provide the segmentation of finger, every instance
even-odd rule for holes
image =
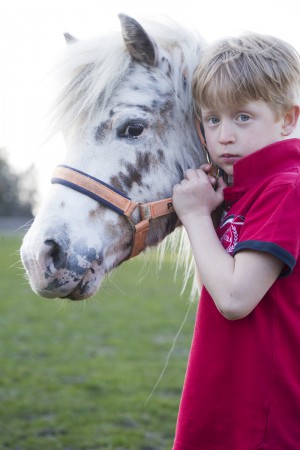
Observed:
[[[223,198],[223,191],[227,186],[223,179],[221,178],[219,178],[216,183],[215,190],[217,195]]]
[[[198,176],[197,171],[198,170],[193,169],[189,169],[185,172],[187,173],[185,174],[187,179],[190,180],[197,177]]]
[[[219,188],[223,189],[227,187],[227,185],[222,177],[221,177],[217,179],[217,188]]]
[[[205,179],[208,177],[208,173],[200,168],[196,170],[197,174],[198,177],[201,178],[205,178]]]
[[[210,176],[208,177],[210,182],[212,186],[215,186],[217,182],[217,178],[214,176]]]
[[[187,184],[189,181],[186,179],[182,179],[180,184],[183,185]]]
[[[206,164],[208,163],[201,165],[200,168],[202,170],[206,173],[209,173],[211,171],[212,165],[213,164]]]

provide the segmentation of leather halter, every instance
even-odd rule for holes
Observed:
[[[175,212],[173,205],[172,197],[156,201],[146,203],[142,203],[133,201],[123,193],[112,186],[77,169],[64,165],[59,165],[55,170],[51,182],[54,184],[60,184],[73,189],[95,200],[99,203],[113,210],[119,214],[127,217],[133,229],[133,242],[131,252],[127,260],[139,254],[145,247],[145,243],[151,220]],[[132,219],[132,214],[137,209],[140,211],[141,221],[135,224]]]

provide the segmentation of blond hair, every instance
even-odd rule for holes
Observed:
[[[222,106],[241,106],[249,101],[260,100],[267,102],[274,112],[277,118],[296,103],[300,85],[300,61],[298,52],[289,44],[276,37],[252,33],[248,33],[240,36],[221,40],[209,47],[203,52],[200,63],[195,70],[192,82],[192,88],[196,111],[201,117],[201,106],[213,110]]]

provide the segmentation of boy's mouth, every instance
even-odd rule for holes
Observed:
[[[237,155],[232,154],[228,153],[225,153],[221,155],[220,159],[224,161],[226,163],[232,164],[237,161],[240,157]]]

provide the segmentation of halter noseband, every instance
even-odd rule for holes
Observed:
[[[145,243],[150,224],[150,220],[175,212],[173,205],[172,197],[156,201],[146,203],[134,202],[122,192],[110,185],[81,171],[65,165],[59,165],[55,170],[51,182],[54,184],[60,184],[73,189],[95,200],[99,203],[113,210],[119,214],[127,217],[133,229],[133,240],[132,249],[128,259],[138,255],[145,247]],[[132,221],[132,214],[138,207],[142,220],[136,224]]]

